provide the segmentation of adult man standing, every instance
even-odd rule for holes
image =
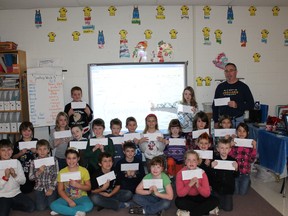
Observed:
[[[227,105],[223,106],[215,106],[215,102],[213,100],[212,110],[213,108],[213,119],[215,123],[215,128],[218,128],[218,122],[219,116],[224,115],[229,115],[233,120],[233,126],[236,127],[239,123],[244,121],[244,114],[245,110],[250,110],[254,108],[254,101],[253,96],[248,86],[244,83],[238,80],[237,75],[237,66],[233,63],[227,63],[225,67],[225,71],[224,72],[226,80],[225,82],[220,83],[217,87],[215,91],[214,99],[221,98],[230,97],[230,100]]]

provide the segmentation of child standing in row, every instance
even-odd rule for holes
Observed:
[[[55,158],[54,160],[55,164],[50,166],[47,166],[43,165],[39,168],[35,168],[35,164],[34,161],[31,162],[29,174],[29,179],[36,182],[34,189],[36,209],[39,211],[45,210],[57,197],[56,187],[57,183],[57,175],[59,170],[58,166],[58,162]],[[43,159],[49,157],[50,151],[50,145],[48,141],[43,139],[38,141],[37,142],[36,147],[36,151],[38,155],[39,156],[35,159]]]
[[[0,177],[1,175],[0,184],[0,205],[1,207],[0,216],[8,216],[11,209],[28,212],[33,212],[35,208],[34,203],[27,195],[21,193],[20,189],[20,185],[24,184],[26,180],[21,163],[17,159],[17,168],[12,168],[0,169]],[[0,163],[6,161],[10,160],[13,152],[13,144],[8,140],[4,139],[0,141]]]
[[[30,181],[29,178],[29,170],[31,162],[36,158],[36,148],[26,149],[27,148],[20,150],[19,148],[19,144],[20,142],[24,142],[37,141],[38,139],[34,137],[34,127],[32,123],[28,122],[24,121],[26,122],[22,122],[19,128],[19,130],[21,135],[21,139],[16,142],[14,146],[13,157],[13,159],[17,159],[20,161],[23,168],[26,179],[26,183],[20,186],[22,193],[28,193],[32,192],[35,184],[35,181]]]

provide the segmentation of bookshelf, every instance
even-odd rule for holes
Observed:
[[[27,92],[27,79],[26,52],[21,50],[7,50],[3,51],[0,51],[0,65],[1,63],[0,72],[0,139],[9,138],[12,142],[19,138],[19,127],[22,121],[29,121],[28,97]]]

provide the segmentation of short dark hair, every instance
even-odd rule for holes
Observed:
[[[241,122],[237,125],[236,129],[236,133],[240,126],[241,127],[247,132],[247,135],[246,139],[249,135],[249,127],[246,123],[242,122]]]
[[[226,64],[225,67],[228,66],[233,66],[237,72],[237,67],[234,63],[230,62]]]
[[[150,166],[157,165],[159,165],[164,168],[165,167],[164,162],[164,160],[162,156],[155,156],[155,157],[151,159],[150,164]]]
[[[226,139],[226,138],[221,137],[221,139],[220,137],[217,143],[217,148],[221,142],[221,144],[222,144],[226,144],[224,145],[229,144],[231,147],[231,144],[232,138],[230,137]]]
[[[105,123],[103,119],[99,118],[98,118],[94,120],[93,120],[92,124],[92,128],[95,126],[102,126],[105,130]]]
[[[3,148],[11,148],[13,151],[14,147],[12,143],[9,139],[3,139],[1,140],[0,141],[0,149]]]
[[[66,158],[68,154],[76,154],[78,159],[80,156],[79,150],[73,147],[68,147],[66,151],[65,152],[65,156]]]
[[[122,121],[120,119],[116,118],[115,118],[111,120],[110,123],[110,129],[112,129],[112,126],[115,125],[119,125],[122,129]]]
[[[72,95],[74,91],[81,91],[82,94],[82,90],[81,87],[77,86],[75,86],[71,88],[71,95]]]
[[[50,145],[48,141],[45,139],[41,139],[37,141],[36,145],[36,149],[37,149],[42,146],[46,146],[49,150],[50,149]]]
[[[21,123],[19,127],[19,131],[22,136],[22,131],[29,129],[32,131],[32,139],[34,136],[34,127],[32,123],[28,121],[25,121]]]
[[[126,142],[123,144],[123,148],[124,152],[127,148],[131,148],[135,150],[136,150],[136,146],[135,143],[134,143],[130,141]]]
[[[113,160],[113,158],[111,154],[107,152],[101,152],[99,155],[98,159],[98,163],[101,163],[104,157],[105,158],[112,158],[112,162]]]
[[[136,119],[134,117],[130,116],[131,117],[127,117],[126,121],[126,125],[127,127],[128,123],[132,121],[137,123]]]
[[[182,128],[179,120],[177,119],[172,119],[169,124],[168,129],[170,135],[172,135],[171,130],[172,127],[179,127],[180,131],[179,132],[180,135],[182,132]]]

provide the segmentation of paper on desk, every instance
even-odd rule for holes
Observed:
[[[217,137],[225,137],[227,135],[231,136],[232,135],[236,135],[236,129],[214,129],[214,136]]]
[[[193,150],[196,151],[198,153],[200,158],[203,159],[213,159],[213,151],[211,150]]]
[[[111,181],[112,180],[116,179],[116,177],[114,171],[110,171],[112,172],[109,172],[96,178],[97,181],[99,186],[103,185],[104,184],[109,180]]]
[[[143,187],[144,189],[148,189],[152,186],[155,186],[159,189],[163,188],[163,180],[161,179],[143,179]]]
[[[157,141],[157,137],[163,137],[163,134],[159,133],[146,133],[148,134],[143,134],[143,136],[148,138],[150,142],[151,141]]]
[[[124,143],[124,137],[118,136],[120,137],[110,137],[112,140],[114,145],[115,144],[120,144]]]
[[[55,131],[54,134],[54,138],[56,139],[63,138],[72,137],[71,131],[69,130],[65,130],[63,131]]]
[[[177,146],[185,146],[186,145],[185,140],[184,138],[169,138],[169,145],[172,146],[172,145]]]
[[[198,169],[192,170],[183,170],[182,173],[182,180],[189,180],[195,177],[199,178],[197,179],[202,178],[202,171],[203,173],[202,169],[196,168]]]
[[[122,171],[136,170],[134,171],[139,170],[139,163],[124,163],[122,164],[121,165],[121,171]]]
[[[81,175],[80,171],[78,171],[74,172],[62,173],[60,175],[60,181],[63,182],[67,182],[71,180],[81,180]]]
[[[23,142],[19,142],[19,150],[26,149],[36,148],[36,145],[37,141],[25,141]]]
[[[139,133],[126,133],[128,134],[124,134],[124,141],[128,141],[129,140],[133,141],[135,139],[133,138],[140,139],[141,139],[141,134]]]
[[[224,98],[220,98],[214,99],[214,105],[217,106],[224,106],[228,105],[228,102],[230,102],[230,97],[226,97]]]
[[[191,106],[179,104],[178,107],[178,112],[189,113],[194,114],[194,112],[192,110],[193,106]]]
[[[203,129],[192,131],[192,135],[193,139],[196,139],[197,138],[202,134],[206,132],[209,136],[210,132],[209,134],[209,128],[205,129]]]
[[[48,166],[55,165],[55,161],[54,157],[47,157],[45,158],[39,159],[35,159],[34,162],[35,168],[39,168],[43,165]]]
[[[86,107],[86,102],[81,102],[83,101],[79,102],[71,102],[71,108],[74,109],[85,109]]]
[[[88,143],[87,139],[86,141],[70,141],[70,147],[73,147],[79,150],[84,149],[86,149],[87,145],[87,141]]]
[[[214,169],[230,170],[235,170],[235,168],[233,166],[233,162],[235,161],[227,161],[223,160],[225,161],[221,160],[214,160],[218,162],[217,166],[214,167]]]
[[[108,145],[108,138],[91,138],[90,141],[90,146],[95,146],[96,144],[100,144],[106,146],[104,145]]]
[[[236,143],[235,146],[242,147],[253,148],[253,147],[252,143],[253,139],[246,139],[234,138],[234,142]]]
[[[0,170],[4,170],[8,168],[12,168],[16,169],[17,167],[17,159],[10,159],[8,160],[0,160]]]

